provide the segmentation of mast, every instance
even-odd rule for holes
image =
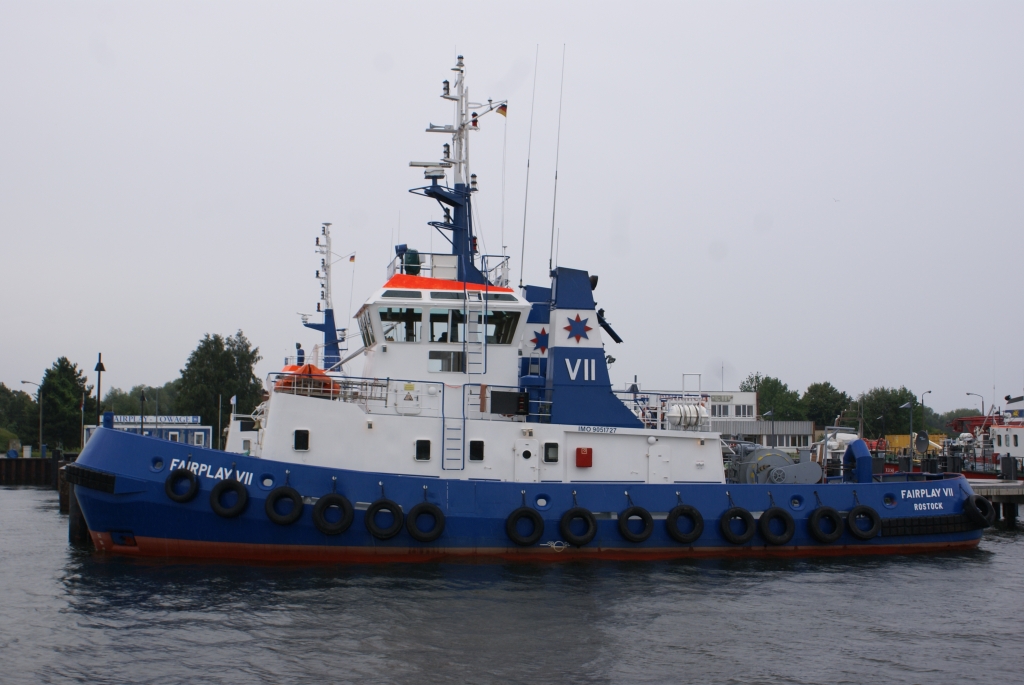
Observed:
[[[465,68],[463,58],[460,54],[452,71],[456,73],[454,86],[447,80],[443,81],[441,98],[455,102],[455,117],[452,125],[429,125],[426,132],[451,134],[452,142],[443,146],[443,156],[439,162],[410,162],[410,166],[424,168],[424,176],[432,185],[409,190],[410,192],[437,200],[446,207],[444,221],[428,222],[431,226],[451,233],[452,254],[458,257],[458,280],[470,283],[487,284],[486,276],[476,266],[477,243],[472,224],[472,193],[476,192],[476,177],[470,173],[469,156],[469,133],[478,130],[478,118],[507,103],[490,101],[485,105],[470,102],[468,89],[465,83]],[[452,170],[452,186],[444,185],[447,168]]]
[[[309,323],[303,315],[303,326],[322,332],[324,337],[324,369],[334,371],[341,361],[340,350],[340,343],[333,309],[331,272],[333,255],[331,248],[330,222],[323,222],[321,236],[316,237],[315,250],[321,256],[320,267],[315,273],[321,289],[321,298],[317,305],[317,311],[323,313],[323,323]]]

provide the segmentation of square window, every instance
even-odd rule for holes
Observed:
[[[173,442],[179,442],[179,434],[177,431],[173,431],[168,433],[168,439]]]
[[[307,451],[309,448],[309,430],[294,430],[294,440],[293,449],[297,451]]]
[[[482,461],[484,458],[484,441],[480,440],[471,440],[470,443],[469,459],[472,461]]]
[[[242,446],[245,453],[248,454],[251,450],[251,441],[247,439],[242,441]]]
[[[544,448],[544,463],[558,463],[558,457],[559,445],[556,443],[545,443]]]
[[[418,461],[430,461],[431,445],[431,441],[422,439],[416,441],[415,446],[416,447],[415,454],[415,459]]]
[[[199,432],[194,435],[194,444],[197,446],[204,446],[204,433]]]

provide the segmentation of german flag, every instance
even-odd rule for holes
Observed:
[[[507,104],[503,104],[498,106],[496,110],[498,114],[507,117]]]
[[[355,253],[354,252],[351,256],[350,254],[349,261],[350,263],[355,262]]]

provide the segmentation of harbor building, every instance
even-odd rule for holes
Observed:
[[[202,447],[212,447],[212,427],[200,425],[201,416],[186,416],[164,415],[159,416],[113,415],[113,429],[171,441]],[[86,444],[97,428],[95,425],[86,425],[85,430],[85,438]]]
[[[795,451],[800,448],[807,447],[813,442],[814,426],[813,421],[773,421],[771,416],[765,417],[761,412],[757,404],[757,393],[740,391],[719,391],[717,392],[701,392],[706,398],[712,431],[721,433],[723,438],[750,441],[766,446],[774,446],[787,451]],[[771,409],[760,408],[767,412]]]

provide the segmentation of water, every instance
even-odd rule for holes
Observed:
[[[1024,623],[1024,534],[1020,531],[988,531],[978,552],[929,557],[836,560],[627,563],[598,562],[544,565],[488,563],[329,567],[299,567],[164,563],[97,556],[67,548],[67,518],[58,514],[56,493],[44,489],[0,489],[0,598],[0,683],[438,683],[909,683],[1018,682],[1023,659],[1017,638]]]

